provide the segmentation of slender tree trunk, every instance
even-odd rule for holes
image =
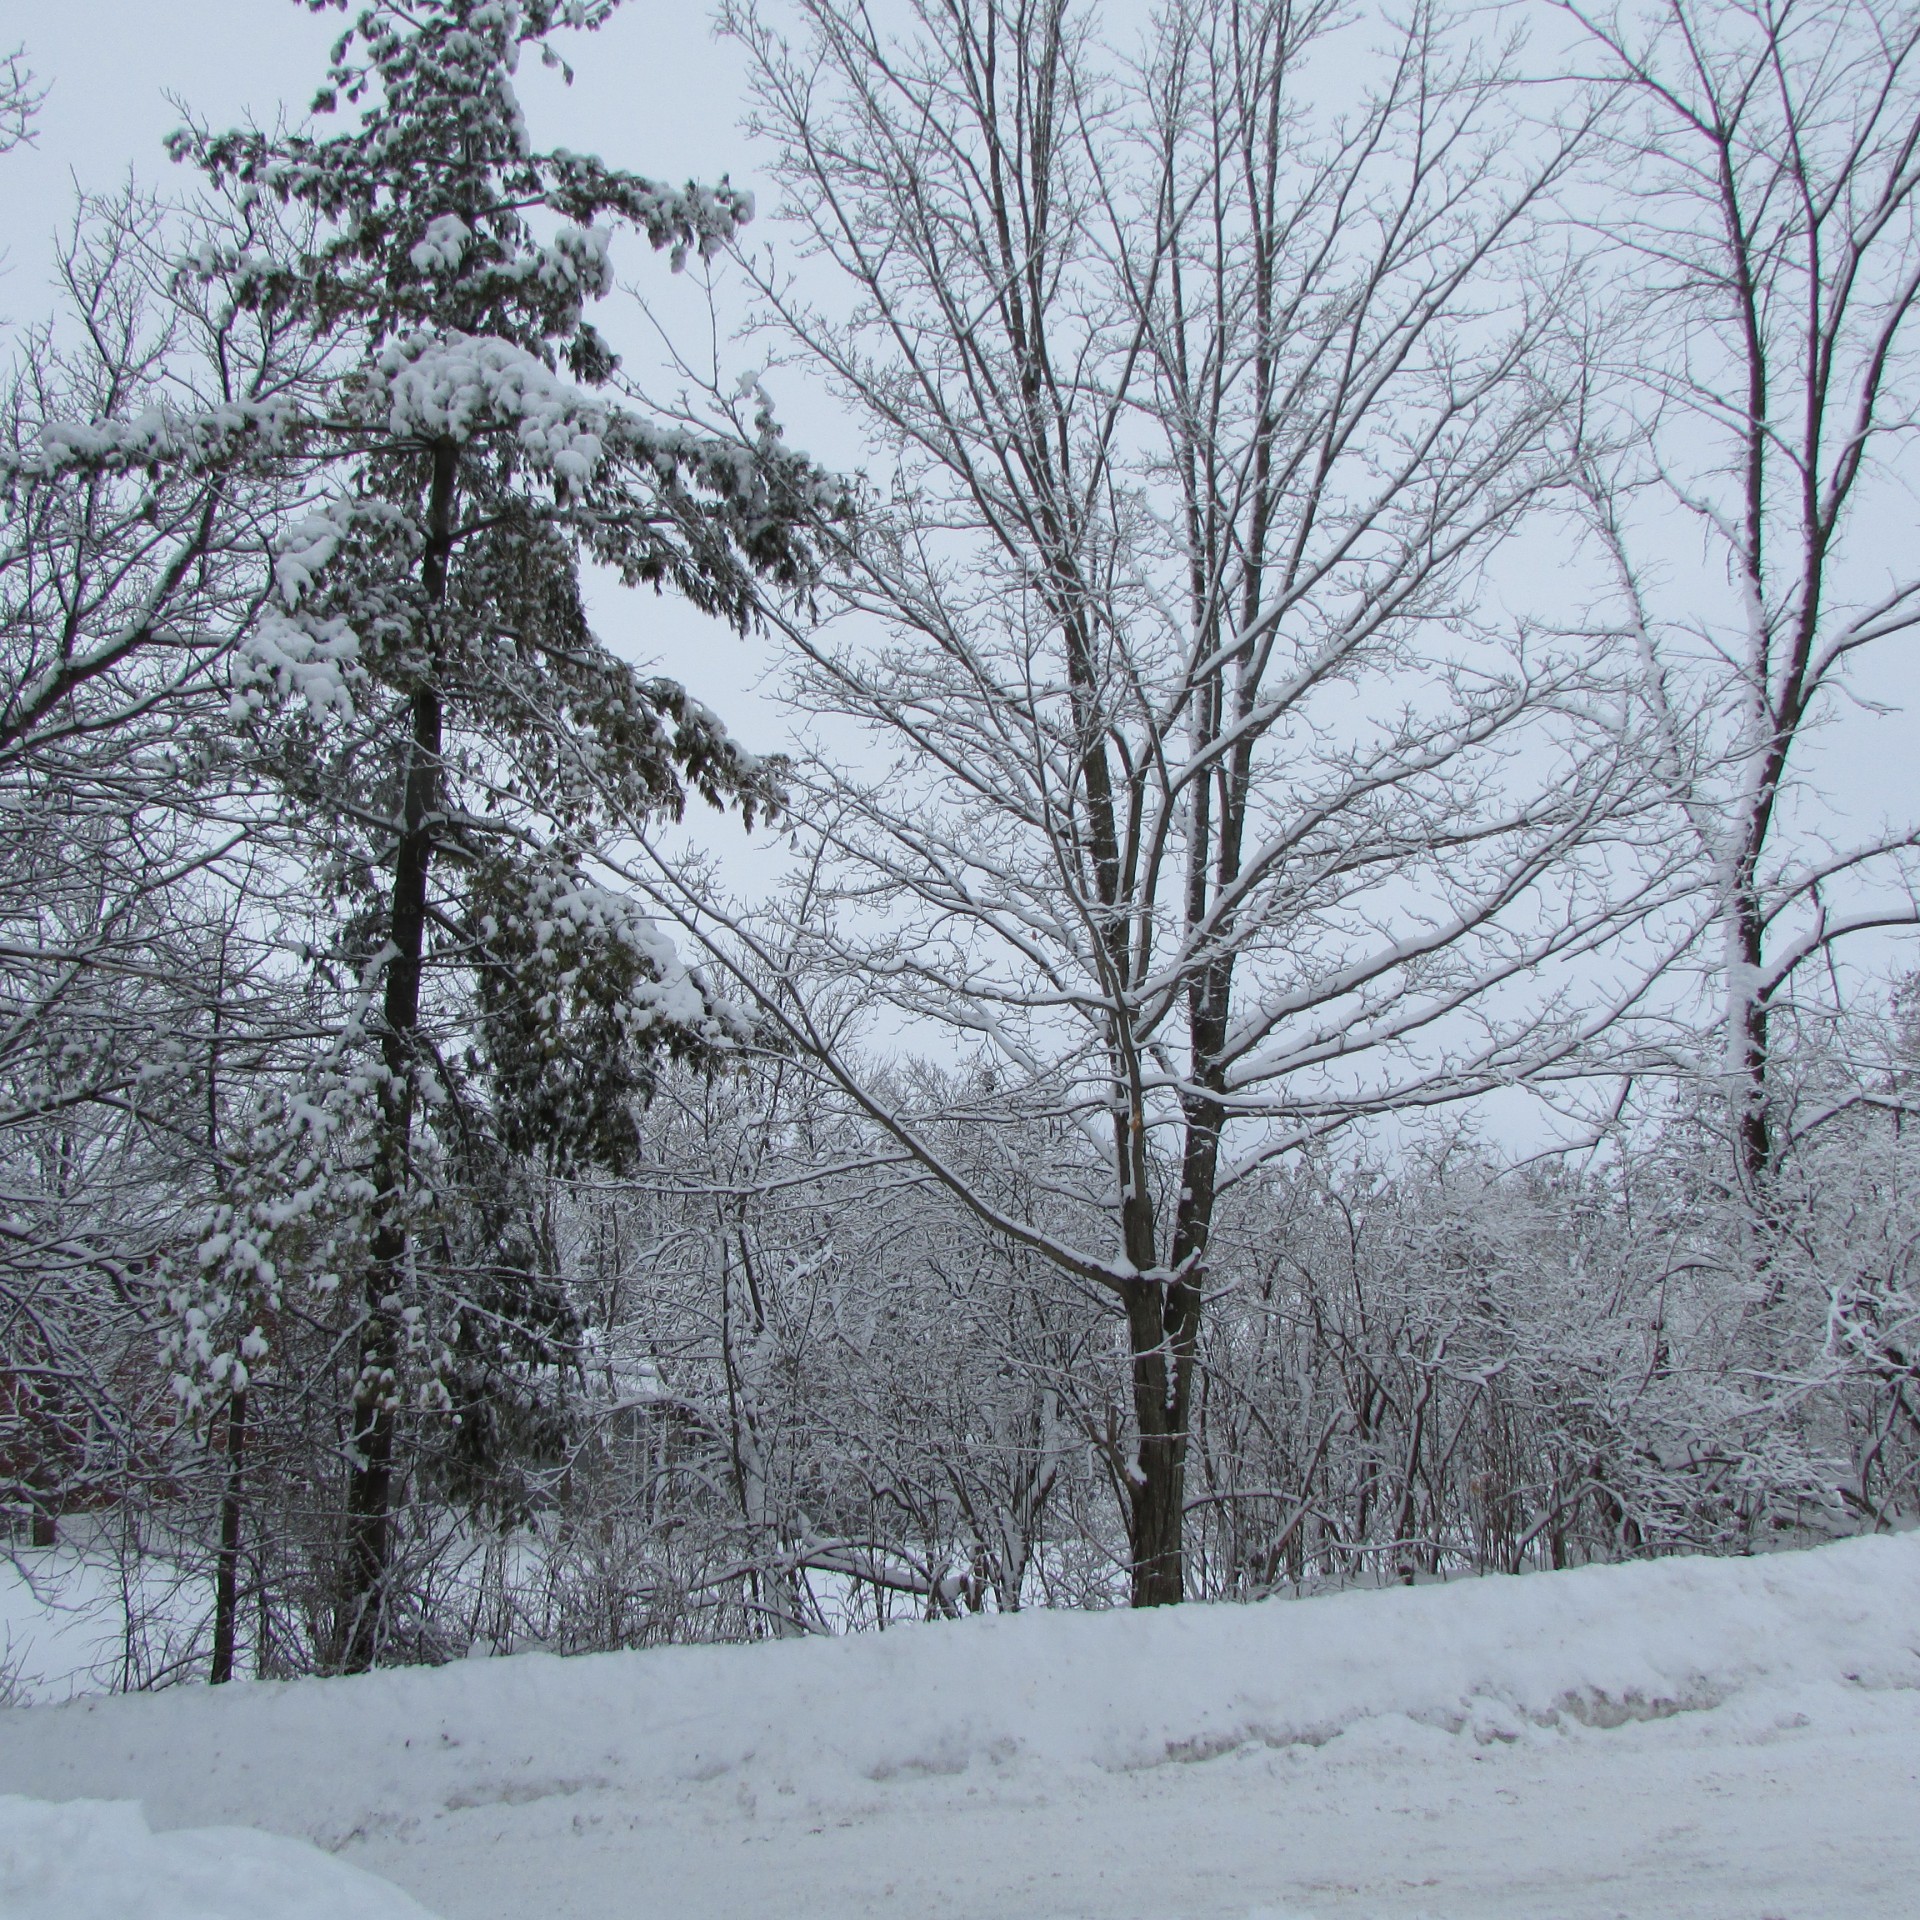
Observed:
[[[1774,1153],[1767,1075],[1769,1056],[1768,1005],[1757,987],[1764,959],[1763,909],[1756,890],[1747,885],[1740,890],[1735,910],[1734,950],[1743,977],[1733,1012],[1728,1051],[1733,1053],[1736,1145],[1739,1172],[1747,1201],[1758,1210],[1762,1208]]]
[[[391,1553],[391,1517],[402,1303],[407,1254],[414,1037],[417,1029],[431,832],[430,815],[441,742],[441,711],[437,693],[429,687],[417,690],[412,700],[413,739],[406,795],[406,832],[399,847],[390,926],[391,947],[384,1006],[383,1060],[388,1072],[380,1149],[375,1163],[376,1223],[372,1235],[354,1396],[348,1493],[347,1628],[343,1664],[349,1672],[372,1667],[379,1651]]]
[[[386,1073],[380,1142],[375,1164],[375,1212],[353,1403],[347,1506],[346,1615],[342,1664],[346,1671],[364,1671],[376,1662],[383,1639],[392,1553],[392,1510],[403,1298],[409,1241],[408,1212],[415,1063],[429,875],[437,821],[443,718],[429,631],[426,673],[410,699],[411,726],[402,819],[391,901],[382,1044]],[[430,609],[442,602],[452,541],[452,513],[459,448],[450,442],[435,450],[422,579]]]
[[[215,1606],[210,1681],[214,1685],[232,1680],[237,1616],[247,1402],[245,1389],[232,1394],[227,1407],[226,1436],[226,1478],[222,1497],[215,1579]]]
[[[214,1622],[209,1684],[230,1682],[233,1674],[247,1409],[247,1392],[243,1386],[230,1394],[226,1412],[226,1468],[221,1500],[214,1583]],[[206,1088],[206,1141],[210,1163],[218,1165],[220,1126],[220,1061],[228,950],[226,932],[223,927],[212,1000]]]

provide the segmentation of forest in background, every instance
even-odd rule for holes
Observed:
[[[1920,9],[1902,0],[1661,0],[1595,9],[1180,0],[1123,29],[1083,0],[734,0],[720,24],[748,65],[740,185],[669,185],[579,152],[520,110],[517,65],[591,61],[618,0],[376,0],[347,14],[320,94],[273,127],[180,129],[181,193],[83,198],[45,322],[12,327],[0,467],[0,1503],[18,1576],[46,1590],[111,1573],[123,1685],[822,1631],[993,1608],[1147,1605],[1801,1542],[1920,1518],[1917,890],[1920,812],[1898,767],[1871,808],[1831,801],[1856,713],[1899,707],[1920,608],[1910,497],[1920,265]],[[756,755],[701,703],[595,634],[590,599],[660,592],[777,642],[802,752]],[[743,326],[662,384],[621,357],[644,309],[618,271],[711,274]],[[716,807],[783,837],[789,876],[752,902],[677,827]],[[862,471],[835,473],[788,444],[767,388],[809,380],[862,436]],[[32,138],[40,84],[26,49],[0,69],[0,150]]]

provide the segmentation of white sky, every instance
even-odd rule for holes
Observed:
[[[74,186],[108,190],[131,176],[148,185],[185,190],[192,183],[166,160],[161,142],[182,117],[171,95],[217,126],[306,107],[343,14],[311,14],[299,0],[0,0],[0,51],[23,41],[38,77],[51,86],[35,146],[0,159],[0,317],[32,320],[46,307],[45,270],[55,236],[70,214]],[[610,162],[671,180],[731,173],[772,203],[738,123],[744,91],[738,55],[711,34],[706,0],[631,0],[602,34],[558,36],[578,75],[571,89],[530,62],[518,78],[536,140],[597,151]],[[596,612],[611,640],[640,656],[657,658],[756,746],[781,745],[786,721],[751,691],[769,656],[670,600],[615,592],[599,594]],[[1855,713],[1820,752],[1822,783],[1855,824],[1910,810],[1920,783],[1911,718],[1920,646],[1876,662],[1859,689],[1897,704],[1896,714]],[[617,262],[623,278],[654,299],[681,345],[698,349],[708,332],[701,290],[629,241]],[[859,463],[843,417],[788,370],[771,381],[792,441],[837,466]],[[638,367],[648,348],[616,297],[595,315]],[[722,341],[720,359],[730,373],[757,363],[750,346]],[[1531,565],[1502,570],[1523,597]],[[1890,546],[1912,541],[1912,522],[1886,531]],[[770,220],[751,234],[761,244],[777,240]]]
[[[0,0],[0,51],[23,41],[38,77],[51,86],[35,147],[0,158],[0,317],[29,321],[47,308],[46,266],[54,236],[69,215],[75,186],[108,190],[127,179],[184,192],[191,183],[167,162],[160,143],[181,116],[172,94],[214,126],[305,110],[343,15],[314,15],[294,0]],[[738,124],[744,92],[737,54],[711,36],[705,0],[632,0],[603,34],[559,36],[579,76],[572,89],[530,63],[519,80],[536,141],[599,151],[609,162],[670,179],[732,175],[773,201]],[[594,610],[604,635],[632,657],[657,662],[723,716],[745,744],[762,750],[792,745],[786,717],[754,688],[773,660],[770,648],[737,638],[674,601],[601,585]],[[1911,817],[1920,786],[1912,713],[1920,702],[1920,645],[1907,643],[1863,673],[1861,691],[1880,697],[1888,711],[1852,711],[1819,741],[1815,763],[1835,838],[1850,839],[1878,821]],[[629,241],[616,265],[655,302],[682,347],[699,348],[708,331],[701,289]],[[859,462],[845,418],[788,371],[771,381],[792,441],[838,466]],[[720,856],[732,885],[751,896],[770,882],[781,865],[780,838],[761,833],[750,848],[737,828],[708,818],[690,823],[692,835]],[[1573,584],[1547,544],[1533,541],[1501,571],[1523,601],[1531,578],[1547,606]],[[647,351],[616,298],[596,316],[637,367]],[[1889,568],[1908,566],[1913,517],[1884,527]],[[749,345],[722,341],[720,362],[730,373],[758,363]],[[753,237],[778,244],[772,221],[764,221]]]
[[[109,190],[132,178],[162,191],[190,192],[193,178],[167,160],[162,142],[181,121],[178,99],[215,127],[304,113],[344,19],[337,11],[314,16],[297,0],[68,0],[62,5],[0,0],[0,53],[23,42],[37,78],[50,86],[35,145],[0,158],[0,316],[15,324],[39,318],[49,305],[47,270],[58,233],[70,218],[75,188]],[[516,79],[537,142],[597,151],[611,163],[664,179],[733,177],[754,185],[738,120],[743,90],[733,50],[712,38],[706,4],[635,0],[599,35],[561,34],[556,42],[576,68],[573,87],[529,61]],[[596,584],[594,614],[604,636],[634,658],[656,662],[714,709],[747,746],[767,751],[790,744],[787,719],[755,690],[772,653],[669,597],[623,592],[611,581]],[[619,274],[657,303],[676,340],[695,349],[709,336],[708,311],[700,287],[630,238],[615,255]],[[774,842],[762,832],[755,845],[697,805],[689,825],[722,856],[735,883],[750,889],[771,880],[780,863]],[[837,422],[791,378],[771,381],[793,442],[814,451]],[[615,296],[594,315],[636,367],[647,349],[643,334],[620,324],[626,302]],[[721,356],[730,373],[756,363],[748,348],[722,341]],[[843,464],[859,458],[843,436],[824,456]]]

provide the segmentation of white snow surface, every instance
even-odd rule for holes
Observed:
[[[0,1792],[139,1801],[156,1829],[243,1824],[309,1840],[398,1884],[447,1920],[503,1916],[712,1920],[771,1910],[812,1919],[954,1910],[974,1920],[1186,1920],[1360,1916],[1552,1920],[1909,1920],[1920,1908],[1920,1539],[1904,1534],[1746,1560],[1687,1559],[1236,1607],[971,1619],[841,1639],[560,1659],[535,1655],[346,1679],[85,1700],[0,1714]]]
[[[12,1920],[432,1920],[423,1907],[383,1881],[304,1842],[243,1828],[151,1832],[137,1804],[80,1800],[56,1805],[15,1796],[0,1796],[0,1912]]]

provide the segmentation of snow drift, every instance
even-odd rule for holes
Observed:
[[[55,1806],[14,1796],[0,1796],[0,1911],[11,1920],[432,1920],[423,1908],[393,1887],[302,1842],[240,1828],[151,1833],[137,1805],[79,1800]]]
[[[1860,1702],[1895,1701],[1910,1740],[1920,1682],[1920,1535],[1738,1561],[1685,1559],[1234,1608],[983,1618],[850,1638],[558,1659],[537,1655],[345,1679],[80,1701],[0,1715],[0,1791],[139,1800],[156,1826],[250,1823],[337,1849],[362,1846],[434,1906],[450,1888],[461,1912],[487,1913],[487,1875],[467,1860],[449,1880],[426,1866],[455,1831],[504,1847],[535,1811],[564,1864],[563,1808],[576,1835],[613,1810],[624,1824],[688,1819],[702,1831],[782,1817],[808,1834],[912,1811],[915,1821],[1040,1792],[1094,1813],[1143,1775],[1173,1794],[1221,1769],[1190,1764],[1261,1752],[1343,1763],[1384,1752],[1444,1770],[1496,1750],[1600,1750],[1637,1724],[1687,1720],[1719,1744],[1785,1739],[1809,1725],[1856,1726]],[[711,1841],[690,1873],[721,1872]]]

